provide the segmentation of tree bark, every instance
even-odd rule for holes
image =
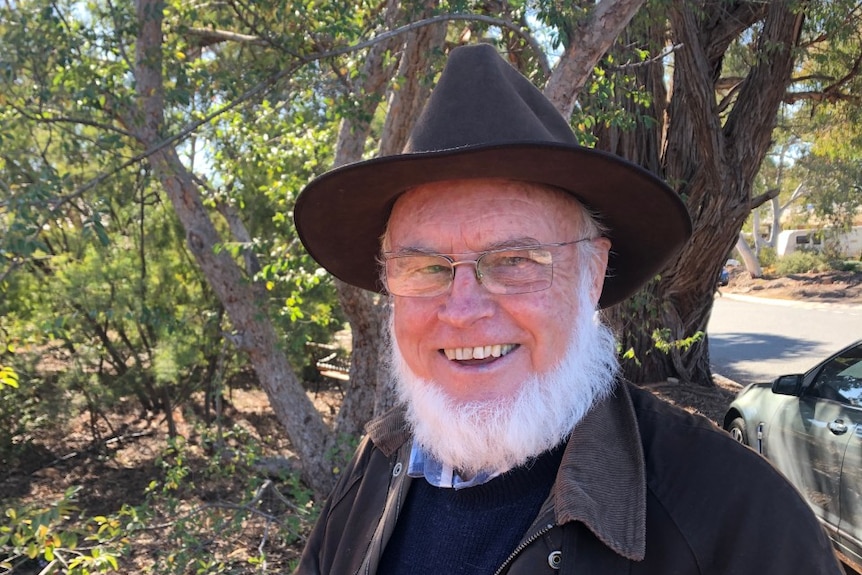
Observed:
[[[382,347],[379,336],[382,324],[385,320],[383,309],[377,305],[377,297],[365,291],[336,280],[336,285],[339,301],[350,322],[352,335],[352,350],[350,376],[343,402],[336,421],[337,434],[357,437],[362,433],[364,424],[374,416],[375,396],[378,385],[379,360]],[[371,120],[383,97],[395,70],[394,64],[384,65],[388,54],[397,52],[404,38],[395,37],[374,45],[368,52],[361,76],[362,81],[354,87],[353,96],[358,102],[357,113],[343,119],[340,126],[334,162],[334,167],[361,160],[371,129]],[[384,20],[389,28],[394,28],[403,16],[398,0],[388,0],[385,9]]]
[[[741,257],[748,273],[751,278],[761,278],[763,275],[762,269],[759,261],[756,255],[751,250],[741,233],[740,233],[735,246]]]
[[[660,173],[682,196],[693,219],[693,236],[673,261],[662,271],[659,278],[633,298],[608,311],[614,324],[626,328],[620,333],[624,348],[651,350],[641,346],[656,329],[668,328],[672,339],[688,340],[698,332],[705,333],[712,306],[715,280],[750,211],[752,182],[768,149],[779,106],[789,82],[802,21],[798,7],[784,1],[761,4],[710,3],[696,7],[686,0],[674,0],[669,11],[674,42],[683,47],[675,53],[672,99],[668,108],[667,141]],[[627,364],[624,375],[636,381],[659,381],[671,376],[702,385],[712,385],[706,336],[689,346],[673,347],[667,355],[655,352],[642,353],[641,365]],[[758,43],[759,55],[739,89],[737,99],[723,124],[714,90],[724,53],[733,39],[757,21],[763,21]]]

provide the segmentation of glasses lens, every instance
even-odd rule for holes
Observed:
[[[552,255],[547,249],[539,248],[525,248],[490,252],[480,258],[477,264],[478,272],[486,289],[494,293],[507,294],[529,293],[548,289],[551,285],[553,276]]]
[[[394,295],[412,297],[429,297],[443,293],[448,289],[453,273],[453,268],[450,261],[440,255],[409,254],[390,257],[386,259],[386,281],[389,292]]]

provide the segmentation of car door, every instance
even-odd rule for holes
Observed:
[[[849,439],[843,460],[840,484],[840,504],[839,549],[857,565],[862,565],[862,344],[847,350],[833,360],[835,364],[832,377],[834,384],[848,401],[846,413],[848,419],[847,424],[854,426],[848,430]]]
[[[862,459],[862,408],[862,382],[854,377],[852,368],[859,364],[862,346],[856,346],[833,357],[805,375],[801,394],[796,400],[784,404],[776,413],[772,422],[764,431],[764,453],[790,480],[803,494],[834,538],[838,538],[839,525],[842,520],[842,498],[847,498],[845,508],[862,509],[858,494],[854,495],[852,485],[860,485],[849,476],[842,487],[842,470],[850,444],[851,459]],[[848,460],[848,471],[854,465]],[[849,528],[851,524],[849,519],[844,522]],[[859,473],[857,460],[855,474]],[[857,526],[861,522],[853,519]]]

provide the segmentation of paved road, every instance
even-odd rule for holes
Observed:
[[[813,366],[816,362],[851,342],[862,338],[862,305],[850,306],[791,302],[725,294],[722,298],[716,298],[708,328],[711,363],[715,372],[741,383],[770,380],[782,374],[800,373]]]

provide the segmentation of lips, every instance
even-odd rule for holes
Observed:
[[[457,361],[476,360],[480,360],[490,358],[498,358],[506,355],[516,348],[517,344],[494,344],[490,345],[471,347],[447,348],[442,350],[448,359]]]

